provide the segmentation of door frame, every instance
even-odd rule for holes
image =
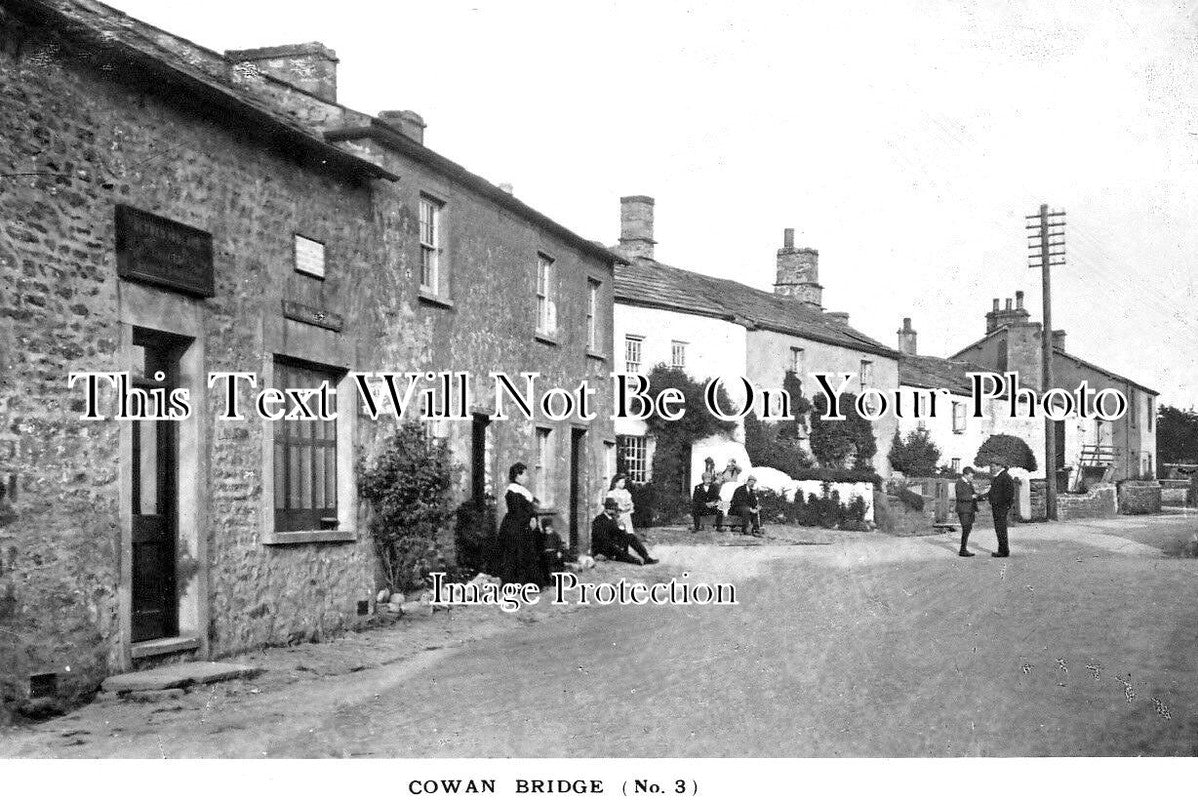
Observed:
[[[116,353],[114,369],[127,372],[134,359],[134,330],[139,329],[167,334],[181,341],[177,357],[177,387],[189,390],[191,416],[175,423],[176,605],[178,637],[132,643],[132,536],[133,426],[131,422],[113,422],[119,429],[119,527],[117,584],[118,630],[111,657],[116,668],[130,670],[136,659],[179,652],[191,652],[200,659],[209,658],[209,565],[207,538],[209,506],[208,447],[206,384],[202,303],[198,301],[124,281],[117,282],[120,343]]]

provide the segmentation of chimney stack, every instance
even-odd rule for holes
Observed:
[[[654,259],[654,198],[642,195],[621,197],[621,231],[619,245],[622,252],[628,257]]]
[[[912,326],[912,321],[909,316],[903,319],[903,327],[897,331],[898,337],[898,350],[905,355],[917,356],[917,333]]]
[[[822,310],[822,287],[818,281],[818,251],[810,248],[794,248],[794,228],[785,228],[783,247],[777,251],[776,262],[776,280],[774,291],[776,295],[793,298],[818,310]]]
[[[1054,348],[1065,352],[1066,332],[1062,328],[1052,331],[1053,343]]]
[[[408,138],[423,145],[423,136],[426,126],[421,115],[414,111],[408,110],[388,110],[379,112],[378,118],[385,123],[398,130]]]
[[[1012,298],[1006,298],[1004,306],[1000,311],[998,298],[993,300],[993,310],[985,315],[986,321],[986,334],[991,333],[1001,328],[1016,325],[1026,324],[1030,316],[1029,312],[1023,307],[1023,292],[1016,292],[1016,302],[1013,306]]]
[[[240,50],[225,51],[225,58],[235,65],[250,65],[260,72],[295,86],[329,103],[337,102],[337,67],[338,59],[334,51],[319,42],[295,44]]]

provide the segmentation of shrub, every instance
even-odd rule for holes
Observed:
[[[908,476],[928,477],[936,474],[937,466],[941,453],[939,449],[932,441],[927,430],[916,429],[901,438],[896,430],[893,438],[888,458],[892,467]]]
[[[792,476],[797,472],[811,467],[811,460],[803,449],[798,438],[791,438],[785,435],[788,426],[794,427],[794,423],[764,423],[752,411],[744,420],[745,436],[745,448],[751,462],[755,466],[774,468]]]
[[[762,520],[791,523],[808,528],[838,528],[842,531],[869,531],[871,523],[864,521],[867,505],[864,497],[855,497],[847,504],[841,502],[840,492],[834,491],[829,484],[824,484],[822,493],[812,492],[805,496],[800,493],[790,503],[770,490],[756,493],[761,499]]]
[[[871,483],[876,487],[881,487],[881,477],[871,469],[854,470],[813,467],[799,470],[789,476],[797,480],[816,480],[826,483],[848,483],[867,482]]]
[[[428,573],[448,567],[437,536],[455,515],[449,500],[457,470],[451,460],[446,441],[428,437],[423,426],[416,423],[405,423],[391,436],[387,438],[372,462],[359,465],[359,494],[369,503],[371,510],[369,529],[382,572],[391,590],[409,589],[421,586]]]
[[[850,467],[857,469],[872,469],[872,458],[877,452],[877,445],[870,422],[859,415],[856,408],[856,396],[850,392],[839,396],[838,411],[846,419],[836,420],[828,418],[830,410],[825,397],[822,393],[816,395],[811,420],[810,446],[820,466],[838,469]]]
[[[630,492],[634,506],[632,517],[634,528],[647,528],[652,526],[657,515],[656,498],[653,483],[636,483],[628,482],[627,487]]]
[[[975,466],[988,466],[996,460],[1000,461],[1010,467],[1021,468],[1031,471],[1037,470],[1037,463],[1034,455],[1025,441],[1018,437],[1006,434],[994,434],[983,443],[974,459]]]
[[[462,503],[457,509],[454,533],[455,559],[458,566],[471,574],[482,572],[489,574],[496,574],[498,570],[498,535],[496,519],[496,503],[489,495],[481,506],[472,499]]]

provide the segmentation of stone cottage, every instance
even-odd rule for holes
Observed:
[[[478,499],[505,481],[508,464],[523,459],[535,470],[538,490],[580,546],[584,519],[601,494],[605,448],[615,447],[610,420],[493,419],[489,372],[540,372],[543,387],[595,386],[594,409],[607,408],[614,256],[422,144],[423,122],[411,112],[370,117],[336,104],[336,54],[318,43],[218,54],[89,0],[4,0],[0,8],[0,310],[0,699],[9,704],[88,692],[107,674],[173,659],[207,658],[317,636],[355,624],[376,588],[374,560],[354,477],[357,461],[394,422],[362,415],[352,371],[468,371],[480,389],[469,401],[470,421],[432,424],[465,468],[461,495]],[[184,420],[115,421],[115,391],[101,378],[100,420],[85,420],[84,380],[69,386],[70,373],[127,373],[129,386],[150,397],[186,388],[192,411]],[[331,385],[336,420],[264,419],[252,410],[260,389],[313,387]],[[226,398],[207,378],[213,371],[253,374],[236,382],[243,419],[219,419]]]

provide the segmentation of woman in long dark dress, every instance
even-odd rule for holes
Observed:
[[[517,462],[509,471],[510,482],[505,493],[506,512],[499,529],[500,565],[499,576],[503,583],[530,583],[541,585],[542,576],[540,547],[538,541],[539,526],[536,511],[537,501],[527,487],[530,475],[525,464]]]

